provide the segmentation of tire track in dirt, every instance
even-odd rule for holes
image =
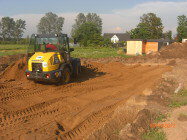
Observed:
[[[58,138],[59,137],[63,139],[76,139],[77,137],[81,139],[82,139],[85,133],[87,133],[91,128],[93,132],[93,130],[95,126],[100,127],[97,125],[102,125],[104,124],[103,119],[104,121],[107,117],[109,120],[109,117],[116,107],[122,102],[123,102],[129,98],[131,96],[123,98],[124,94],[119,92],[120,93],[114,94],[116,95],[109,96],[100,100],[96,102],[96,104],[100,104],[103,103],[108,100],[111,100],[111,104],[112,102],[111,98],[112,99],[113,99],[117,97],[119,98],[120,97],[121,99],[113,104],[102,109],[97,112],[95,112],[90,116],[87,117],[82,123],[77,126],[72,130],[69,130],[71,131],[65,133],[59,130],[57,130],[58,134]],[[134,87],[132,85],[131,90],[132,91],[134,91]],[[150,79],[149,78],[148,76],[146,80]],[[139,81],[135,83],[139,83],[141,81]],[[151,76],[154,77],[155,77],[155,75]],[[153,72],[155,69],[152,70],[152,71]],[[140,86],[143,85],[142,83]],[[98,122],[99,124],[95,123]],[[93,122],[94,126],[92,124]],[[92,128],[89,127],[92,126]],[[79,136],[82,135],[82,137]],[[87,105],[90,106],[92,105]],[[123,96],[120,96],[121,95]],[[106,113],[103,113],[104,112]]]
[[[59,132],[59,137],[62,139],[73,139],[79,136],[79,138],[81,134],[82,135],[88,131],[89,131],[91,123],[92,124],[96,124],[90,129],[94,129],[101,126],[105,121],[109,119],[112,114],[113,110],[112,109],[116,106],[114,105],[110,105],[112,106],[108,106],[97,112],[95,112],[91,115],[85,120],[72,130],[64,134],[60,131],[56,131]]]
[[[0,114],[0,132],[4,135],[0,135],[10,138],[12,134],[15,134],[15,138],[26,133],[32,129],[44,134],[49,137],[56,137],[56,134],[63,139],[72,139],[83,138],[90,133],[104,125],[110,118],[115,110],[120,104],[124,103],[134,94],[140,94],[143,89],[151,86],[162,73],[169,70],[169,68],[164,66],[161,67],[157,66],[142,66],[138,65],[134,66],[126,66],[119,62],[117,63],[106,63],[108,64],[94,63],[88,66],[90,67],[85,69],[76,82],[60,86],[36,84],[29,82],[24,78],[19,78],[23,73],[14,77],[14,74],[6,79],[7,75],[5,71],[5,77],[3,77],[3,81],[0,80],[1,103],[3,111]],[[55,127],[55,123],[58,123],[59,125],[64,127],[65,131]],[[33,130],[32,134],[36,134]],[[12,81],[9,79],[16,79]]]
[[[33,92],[31,91],[29,92],[27,92],[31,89],[27,89],[27,90],[20,88],[22,87],[17,87],[13,89],[9,90],[11,89],[8,87],[5,88],[6,87],[2,85],[3,87],[9,91],[4,92],[3,90],[2,93],[4,94],[1,94],[2,98],[1,100],[4,102],[7,101],[16,99],[20,99],[26,97],[31,96],[38,93],[42,94],[44,92],[41,92],[46,90],[37,91],[37,89],[35,93],[35,88]],[[98,88],[95,86],[89,86],[91,87],[87,90],[94,90],[92,89],[96,90]],[[75,84],[72,84],[69,88],[69,89],[73,87],[74,86],[78,87],[79,85]],[[116,77],[115,75],[114,79],[111,80],[113,80],[117,79],[121,77],[121,75],[120,75]],[[80,87],[81,85],[84,89],[85,84],[83,85],[84,84],[80,84]],[[103,86],[104,89],[107,86]],[[69,87],[64,87],[67,88]],[[32,92],[32,94],[30,93],[31,92]],[[134,68],[133,66],[132,68]],[[78,90],[77,92],[79,92]]]
[[[43,89],[39,90],[33,91],[28,90],[14,91],[9,92],[9,95],[5,94],[7,95],[2,98],[1,97],[1,101],[4,103],[8,103],[6,102],[19,99],[27,98],[26,97],[35,95],[38,94],[36,95],[43,94],[45,90],[41,90]],[[12,94],[13,92],[13,96]]]

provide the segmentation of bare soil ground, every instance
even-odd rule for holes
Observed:
[[[161,90],[156,91],[155,83],[159,83],[164,73],[172,71],[173,67],[181,55],[176,55],[171,59],[169,54],[168,58],[164,58],[162,52],[160,53],[145,57],[138,57],[127,59],[116,58],[112,59],[83,60],[82,68],[82,72],[78,79],[74,79],[71,84],[56,86],[51,84],[37,83],[27,80],[24,74],[26,67],[26,61],[24,57],[13,63],[7,67],[1,69],[0,82],[0,139],[53,139],[57,138],[64,139],[107,139],[117,139],[115,138],[127,139],[134,138],[133,134],[138,134],[148,127],[151,121],[152,113],[145,108],[148,106],[153,109],[162,108],[165,106],[159,105],[165,102],[160,95]],[[172,90],[172,84],[165,89]],[[154,92],[157,96],[149,96]],[[155,101],[153,105],[150,102],[154,100]],[[153,106],[157,103],[157,108]],[[162,93],[167,92],[163,89]],[[149,103],[145,100],[149,99]],[[1,66],[5,64],[0,64]]]
[[[84,64],[83,71],[78,80],[71,84],[59,86],[38,84],[27,80],[23,75],[24,75],[25,66],[24,65],[25,61],[23,59],[18,61],[3,74],[1,78],[0,88],[2,105],[1,132],[2,136],[12,138],[20,137],[24,133],[42,134],[47,138],[54,137],[56,133],[60,133],[64,138],[82,138],[84,137],[95,129],[97,129],[106,123],[110,118],[115,109],[121,104],[127,101],[133,94],[141,94],[145,88],[151,88],[155,81],[159,79],[164,72],[171,70],[170,66],[142,66],[138,65],[134,66],[125,66],[124,64],[117,62],[103,64],[99,63],[94,63]],[[59,131],[59,127],[64,130]]]
[[[164,123],[173,123],[174,125],[174,127],[170,128],[165,128],[164,131],[166,132],[167,138],[169,140],[186,140],[187,138],[187,113],[186,115],[187,111],[187,106],[183,106],[183,107],[175,109],[171,114],[171,117]]]
[[[0,57],[0,73],[5,70],[8,66],[12,64],[17,60],[18,60],[22,57],[24,56],[22,55],[16,55],[12,56],[8,56]]]

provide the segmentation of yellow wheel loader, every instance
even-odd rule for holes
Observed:
[[[35,81],[40,81],[56,83],[69,83],[72,77],[77,77],[81,70],[81,63],[79,58],[74,58],[70,57],[70,52],[74,51],[74,49],[69,47],[69,39],[67,35],[65,34],[34,34],[31,36],[30,43],[27,53],[28,67],[28,68],[25,73],[27,78],[27,79]]]

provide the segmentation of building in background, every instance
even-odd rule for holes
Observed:
[[[167,39],[148,39],[148,41],[147,39],[144,47],[146,48],[143,48],[143,53],[147,54],[159,51],[163,46],[166,46],[171,44],[173,42],[171,40]]]
[[[146,40],[138,39],[130,39],[132,40],[127,40],[127,49],[126,51],[128,55],[136,55],[147,54],[159,51],[163,46],[166,46],[174,42],[168,39],[150,39]]]
[[[103,37],[106,38],[110,39],[112,43],[116,43],[114,44],[122,42],[124,41],[124,42],[130,39],[130,35],[127,33],[104,33]]]
[[[144,45],[145,47],[145,41],[141,39],[130,39],[132,40],[127,40],[127,49],[126,47],[127,51],[126,49],[127,53],[126,51],[127,55],[142,55],[143,49],[144,47],[145,49]]]
[[[187,42],[187,39],[182,39],[182,43]]]

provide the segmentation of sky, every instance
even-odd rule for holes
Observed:
[[[103,33],[122,33],[132,29],[136,27],[139,22],[140,17],[145,13],[153,12],[157,14],[162,19],[164,27],[164,31],[172,30],[173,34],[176,35],[177,20],[177,16],[184,14],[187,15],[187,0],[158,0],[160,1],[154,0],[0,0],[0,18],[5,17],[3,16],[8,16],[12,17],[16,19],[22,19],[26,21],[27,27],[26,25],[27,30],[25,31],[24,36],[30,35],[37,32],[37,28],[36,27],[40,19],[45,13],[49,12],[53,12],[60,16],[65,17],[65,23],[63,28],[63,32],[68,34],[71,32],[71,28],[78,13],[82,12],[83,13],[97,13],[103,20]]]

